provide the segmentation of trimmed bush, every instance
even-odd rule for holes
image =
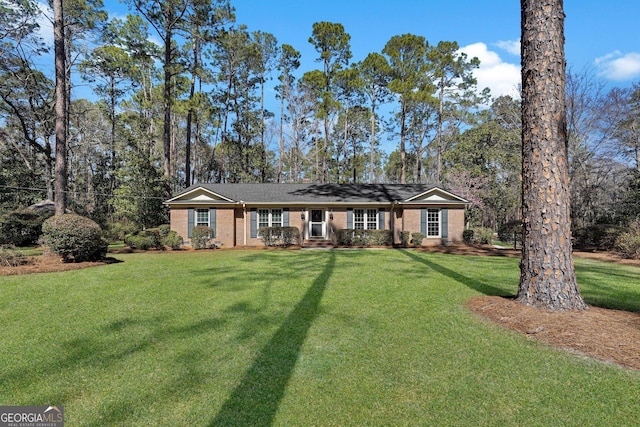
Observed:
[[[418,247],[421,246],[424,238],[424,234],[420,232],[415,232],[411,234],[413,244]]]
[[[62,215],[56,215],[48,219],[43,223],[42,230],[42,243],[49,248],[50,251],[62,257],[63,262],[72,262],[93,261],[102,259],[106,256],[108,244],[102,237],[102,231],[99,225],[90,219],[74,214],[66,214]]]
[[[636,220],[631,224],[628,232],[621,233],[616,240],[615,245],[615,249],[622,257],[632,259],[640,259],[640,220]]]
[[[27,246],[37,244],[39,238],[42,232],[42,225],[46,219],[50,218],[54,213],[47,211],[39,213],[28,211],[15,211],[6,213],[0,217],[0,244],[9,244],[17,246]]]
[[[401,231],[400,234],[401,246],[406,247],[408,247],[410,240],[411,233],[408,231]]]
[[[351,229],[343,229],[341,230],[337,230],[336,234],[337,244],[345,246],[391,246],[393,243],[393,234],[391,230],[373,230]]]
[[[158,231],[161,239],[162,239],[168,236],[168,235],[171,231],[170,225],[168,224],[163,224],[158,227]]]
[[[211,228],[207,226],[195,226],[192,230],[191,244],[194,249],[205,249],[210,247],[211,236],[214,234]]]
[[[587,249],[613,250],[616,244],[618,237],[622,235],[627,229],[615,225],[599,224],[595,224],[590,226],[574,230],[572,232],[574,248]]]
[[[161,240],[161,244],[165,246],[169,246],[172,250],[176,250],[180,249],[180,248],[183,243],[183,239],[176,231],[170,230]]]
[[[128,246],[134,249],[148,250],[149,249],[162,249],[163,247],[158,229],[146,229],[148,230],[143,230],[127,235],[124,239],[124,243]]]
[[[299,244],[300,240],[300,232],[297,227],[286,226],[282,227],[263,227],[259,229],[259,235],[265,246],[290,246]]]
[[[489,228],[477,227],[479,228],[468,229],[463,231],[463,241],[468,244],[488,244],[492,242],[494,234],[493,230]]]

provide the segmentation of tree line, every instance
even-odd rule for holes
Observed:
[[[353,59],[348,31],[339,23],[317,22],[309,30],[309,42],[316,51],[317,70],[301,70],[301,54],[293,45],[279,44],[275,35],[249,29],[235,20],[234,7],[228,0],[126,0],[130,13],[124,18],[110,16],[101,0],[64,0],[67,199],[71,209],[105,225],[118,222],[148,227],[168,221],[161,202],[174,192],[198,182],[432,183],[441,185],[470,200],[469,224],[494,228],[521,217],[522,129],[520,100],[505,96],[492,98],[488,89],[478,88],[474,75],[480,60],[466,56],[455,41],[428,42],[422,35],[408,34],[392,36],[381,51]],[[4,0],[0,5],[0,134],[0,210],[15,210],[45,198],[53,199],[56,164],[55,87],[45,62],[49,48],[38,34],[40,9],[34,0]],[[567,143],[573,223],[581,227],[600,222],[621,224],[638,215],[640,184],[640,84],[608,90],[590,71],[568,70],[567,75]],[[389,154],[381,149],[383,138],[389,138],[397,148]],[[275,100],[267,97],[275,81]]]

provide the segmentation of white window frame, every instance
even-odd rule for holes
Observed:
[[[258,230],[264,227],[283,227],[283,209],[279,208],[272,209],[257,209],[257,226]]]
[[[209,227],[210,225],[210,213],[208,208],[198,208],[195,212],[195,222],[194,226],[204,226]]]
[[[441,213],[441,209],[427,209],[426,237],[431,238],[437,238],[441,237],[441,221],[442,217]]]
[[[379,224],[378,220],[379,216],[379,209],[364,209],[360,208],[353,210],[353,225],[354,229],[377,230]]]

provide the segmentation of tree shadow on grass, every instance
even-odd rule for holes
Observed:
[[[621,310],[640,313],[640,293],[634,285],[637,282],[638,276],[632,273],[609,266],[603,263],[602,266],[592,266],[576,265],[576,273],[581,294],[588,304],[603,308],[610,309]]]
[[[484,283],[473,278],[468,277],[458,272],[452,270],[425,257],[420,256],[412,251],[400,250],[401,253],[425,265],[433,270],[462,284],[473,290],[489,296],[513,297],[514,296],[503,289]]]
[[[239,384],[231,394],[209,426],[268,426],[272,424],[292,373],[309,330],[319,312],[320,303],[330,277],[335,269],[336,257],[332,251],[326,266],[268,343],[262,348],[252,365],[247,371]]]

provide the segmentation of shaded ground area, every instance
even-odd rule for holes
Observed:
[[[606,309],[591,306],[585,312],[559,312],[553,313],[520,304],[508,298],[490,296],[475,298],[468,302],[469,309],[492,322],[553,346],[557,347],[634,369],[640,369],[640,313]],[[103,262],[63,263],[58,257],[48,256],[29,257],[29,263],[15,267],[0,266],[0,275],[31,274],[29,273],[64,271],[97,266],[119,261],[109,258]],[[520,257],[520,250],[501,249],[490,246],[451,245],[420,249],[420,251],[466,255]],[[574,256],[624,264],[640,266],[640,260],[624,260],[614,254],[603,252],[575,252]]]

